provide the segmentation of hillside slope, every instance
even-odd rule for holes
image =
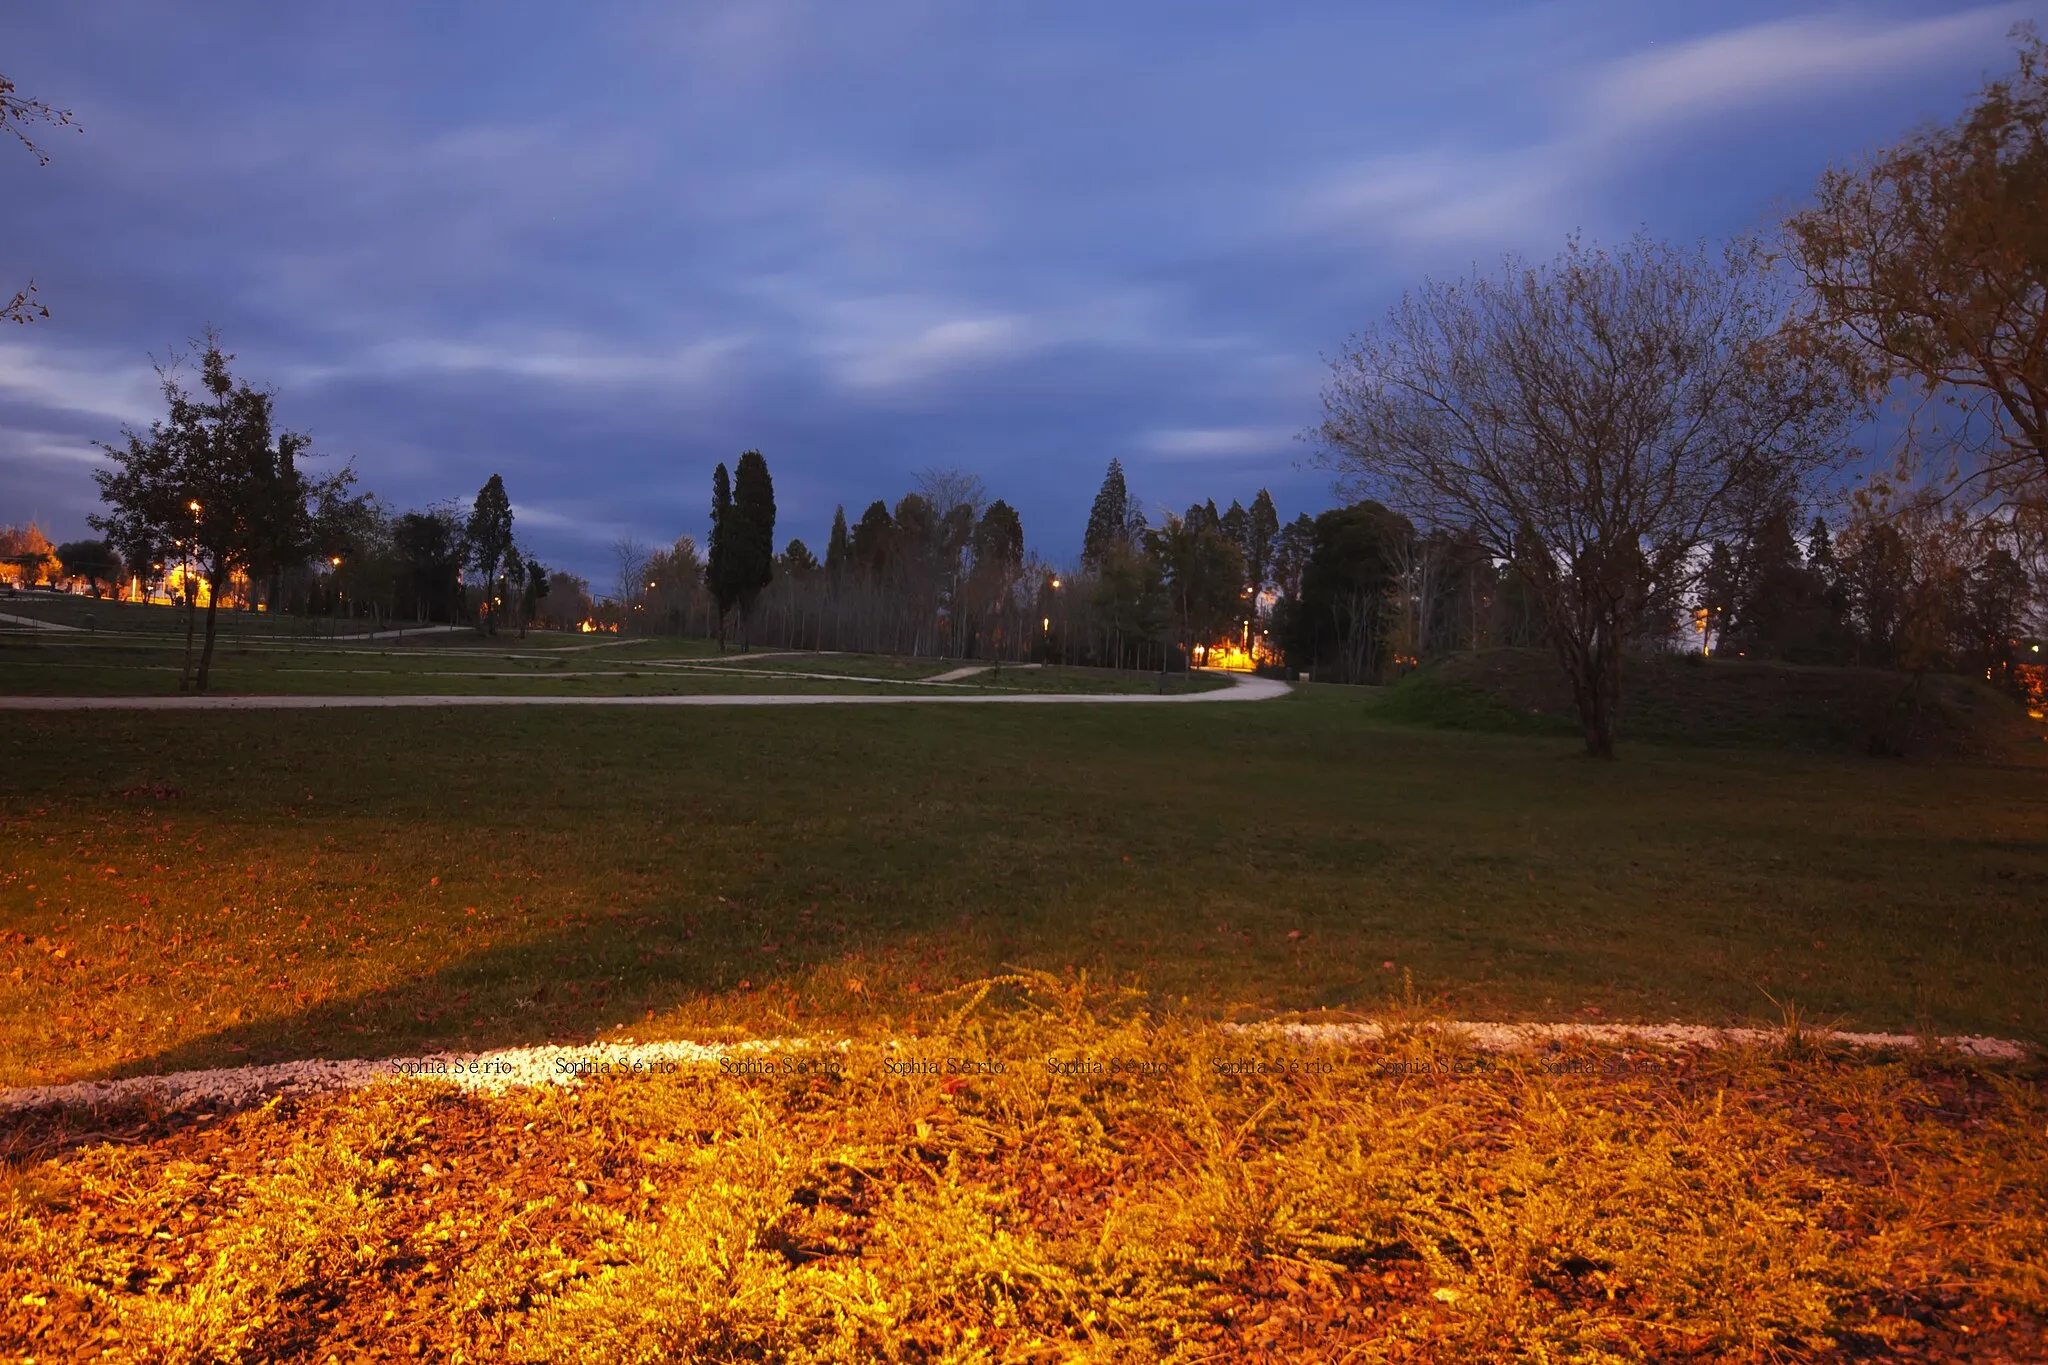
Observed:
[[[1666,658],[1631,660],[1625,676],[1625,699],[1619,732],[1623,741],[1776,747],[1925,758],[2042,759],[2048,732],[2012,700],[1979,681],[1947,675],[1912,675],[1873,669],[1798,666],[1745,659]],[[1575,734],[1578,721],[1568,682],[1553,655],[1545,651],[1497,649],[1449,657],[1408,676],[1375,704],[1386,719],[1453,728]]]

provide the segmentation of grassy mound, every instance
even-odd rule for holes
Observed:
[[[1647,1057],[1592,1051],[1513,1059],[1471,1054],[1422,1027],[1371,1047],[1314,1051],[1120,1011],[1116,1001],[1044,978],[1010,978],[965,991],[943,1029],[895,1049],[875,1043],[765,1074],[709,1067],[487,1096],[417,1081],[215,1116],[139,1118],[117,1137],[107,1116],[16,1127],[0,1196],[0,1348],[22,1356],[146,1361],[436,1359],[559,1361],[1754,1360],[1835,1356],[2019,1360],[2048,1338],[2048,1097],[2036,1076],[1945,1060],[1758,1052]]]
[[[2042,730],[2017,703],[1978,681],[1949,675],[1911,675],[1872,669],[1800,666],[1760,661],[1679,656],[1631,660],[1625,676],[1626,692],[1620,730],[1623,740],[1867,753],[1925,758],[2006,758],[2040,749]],[[1389,720],[1457,729],[1575,734],[1579,725],[1568,682],[1552,653],[1534,650],[1494,649],[1450,657],[1407,676],[1376,705],[1375,713]]]

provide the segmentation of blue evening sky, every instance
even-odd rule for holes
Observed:
[[[1284,518],[1332,505],[1329,475],[1306,466],[1328,357],[1419,280],[1493,268],[1507,251],[1551,255],[1569,232],[1698,240],[1761,226],[1806,194],[1821,170],[1958,112],[1981,81],[2011,67],[2010,28],[2048,5],[1659,3],[1210,3],[1181,0],[732,3],[13,4],[0,69],[24,93],[73,110],[84,133],[44,130],[50,166],[0,145],[0,287],[34,278],[54,317],[0,334],[0,523],[38,519],[59,539],[85,534],[95,441],[161,414],[150,360],[215,324],[243,375],[279,390],[279,415],[398,509],[471,496],[492,471],[506,476],[522,542],[548,562],[609,582],[613,540],[704,536],[711,465],[758,446],[777,480],[779,531],[821,549],[834,505],[897,499],[926,466],[964,467],[1021,510],[1030,546],[1058,563],[1076,554],[1088,504],[1112,455],[1148,509],[1274,492]]]

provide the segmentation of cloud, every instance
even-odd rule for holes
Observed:
[[[105,460],[103,452],[88,439],[64,434],[14,428],[4,434],[4,446],[9,455],[43,463],[97,466]]]
[[[747,338],[735,335],[647,351],[609,350],[586,338],[563,334],[512,342],[422,338],[372,345],[357,357],[330,364],[301,367],[291,373],[301,382],[316,383],[363,377],[389,379],[422,374],[492,374],[539,381],[577,389],[650,386],[702,392],[725,378],[729,361],[747,345]]]
[[[40,409],[73,413],[104,419],[111,425],[126,424],[140,428],[164,414],[157,375],[150,366],[129,361],[113,361],[103,356],[41,348],[27,343],[0,343],[0,399]]]
[[[1691,40],[1610,63],[1592,82],[1587,111],[1593,124],[1608,130],[1645,128],[1761,103],[1813,99],[1834,90],[1994,47],[2024,11],[2002,4],[1935,19],[1884,26],[1848,13],[1764,23]]]
[[[885,339],[844,339],[835,345],[835,375],[841,383],[853,389],[884,390],[922,383],[944,373],[1015,356],[1032,347],[1023,319],[1012,315],[955,318],[927,325],[906,335]]]
[[[1140,437],[1138,444],[1152,454],[1171,459],[1217,459],[1273,454],[1285,449],[1298,433],[1296,428],[1274,426],[1164,429],[1153,430]]]
[[[1802,101],[1997,49],[2022,8],[1999,4],[1937,19],[1886,24],[1850,12],[1758,24],[1664,45],[1608,61],[1567,80],[1569,88],[1583,93],[1563,104],[1551,134],[1502,151],[1445,146],[1362,160],[1311,185],[1290,208],[1311,230],[1366,230],[1415,244],[1510,240],[1532,229],[1548,234],[1561,226],[1576,226],[1587,185],[1642,156],[1657,139],[1731,110]]]

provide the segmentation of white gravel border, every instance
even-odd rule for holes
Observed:
[[[1527,1052],[1572,1042],[1645,1045],[1669,1048],[1777,1047],[1787,1039],[1785,1029],[1727,1028],[1679,1024],[1501,1023],[1450,1021],[1415,1025],[1415,1032],[1450,1034],[1479,1049],[1492,1052]],[[1224,1026],[1230,1031],[1283,1036],[1305,1045],[1336,1045],[1380,1040],[1406,1032],[1402,1026],[1366,1022],[1331,1024],[1294,1023]],[[1923,1041],[1915,1035],[1810,1029],[1801,1034],[1815,1045],[1871,1049],[1918,1049]],[[2006,1061],[2025,1061],[2038,1050],[2018,1041],[1971,1035],[1940,1037],[1937,1045],[1967,1056]]]
[[[352,1089],[404,1078],[439,1080],[484,1093],[540,1084],[576,1085],[589,1075],[656,1075],[685,1066],[713,1065],[747,1054],[847,1050],[848,1041],[825,1043],[799,1038],[717,1044],[677,1041],[552,1045],[377,1059],[309,1060],[0,1090],[0,1113],[50,1107],[96,1107],[151,1099],[169,1109],[249,1103],[272,1096]],[[1449,1034],[1488,1052],[1530,1052],[1571,1042],[1675,1048],[1774,1047],[1785,1042],[1784,1030],[1672,1024],[1503,1023],[1452,1021],[1413,1025],[1413,1032]],[[1365,1023],[1224,1025],[1225,1032],[1286,1038],[1304,1046],[1349,1045],[1404,1035],[1412,1026]],[[2025,1061],[2041,1053],[2033,1044],[1980,1036],[1940,1037],[1938,1044],[1965,1056],[2000,1061]],[[1915,1035],[1813,1030],[1805,1035],[1817,1046],[1913,1050],[1923,1044]]]

